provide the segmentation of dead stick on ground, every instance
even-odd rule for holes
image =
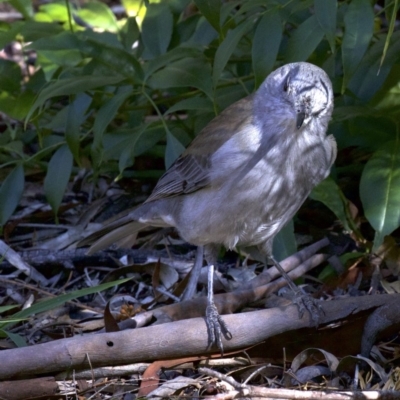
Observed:
[[[205,355],[208,341],[206,326],[203,317],[132,330],[111,333],[93,334],[55,341],[23,348],[1,351],[2,361],[0,365],[0,379],[20,378],[39,374],[52,373],[58,371],[88,369],[88,354],[93,368],[110,365],[120,365],[137,362],[186,357],[194,355]],[[270,337],[289,331],[314,325],[309,315],[305,315],[299,320],[297,307],[293,305],[281,310],[277,308],[231,315],[225,315],[224,319],[232,331],[233,339],[229,341],[224,341],[225,352],[239,350],[259,343]],[[325,313],[320,326],[349,317],[365,310],[370,310],[385,304],[400,302],[400,294],[354,297],[321,303]]]

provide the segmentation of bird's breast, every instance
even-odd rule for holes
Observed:
[[[212,185],[185,197],[182,204],[182,215],[191,216],[185,219],[185,227],[182,223],[178,228],[185,239],[192,243],[200,245],[211,243],[220,243],[230,248],[240,245],[256,245],[273,238],[286,223],[291,219],[315,185],[325,177],[331,167],[323,161],[326,150],[324,141],[317,138],[305,139],[300,136],[288,140],[284,138],[268,150],[262,158],[244,175],[240,173],[260,147],[261,133],[253,126],[235,137],[223,145],[212,159],[213,173]]]

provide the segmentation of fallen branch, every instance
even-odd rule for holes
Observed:
[[[32,398],[37,397],[42,397],[52,396],[56,394],[58,390],[58,385],[53,377],[42,377],[44,378],[39,378],[27,380],[23,380],[19,381],[17,386],[13,381],[4,382],[0,382],[0,398],[3,400],[16,400]]]
[[[119,365],[148,361],[209,354],[218,350],[207,351],[207,331],[203,317],[132,330],[80,336],[22,348],[1,351],[0,379],[10,379],[68,370],[79,370],[104,366]],[[227,353],[254,345],[281,333],[302,328],[311,327],[313,323],[308,313],[299,320],[297,307],[292,305],[282,309],[277,308],[223,316],[233,335],[232,341],[224,341],[224,348]],[[400,294],[382,295],[354,297],[321,303],[325,314],[321,319],[321,329],[330,329],[326,324],[346,319],[350,320],[352,315],[384,305],[397,304],[400,300]]]

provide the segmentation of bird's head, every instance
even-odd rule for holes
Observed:
[[[298,129],[305,127],[312,121],[317,119],[326,124],[327,124],[331,116],[333,108],[333,94],[331,82],[327,74],[320,68],[312,64],[304,62],[298,62],[285,65],[279,68],[270,74],[263,83],[258,90],[255,97],[255,112],[259,114],[262,121],[263,105],[265,108],[265,118],[273,118],[273,114],[279,114],[280,118],[284,118],[287,122],[292,123]]]

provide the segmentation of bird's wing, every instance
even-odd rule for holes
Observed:
[[[244,128],[247,124],[252,123],[252,100],[253,96],[249,96],[231,105],[207,125],[193,141],[183,154],[178,158],[160,179],[152,193],[146,202],[153,201],[159,199],[191,193],[212,184],[211,167],[211,156],[216,151],[231,137]],[[213,166],[213,168],[218,168],[218,166]]]
[[[167,197],[190,193],[206,186],[210,183],[209,172],[209,167],[207,164],[207,157],[196,155],[188,154],[179,157],[166,173],[161,177],[151,195],[146,201],[147,202]]]

